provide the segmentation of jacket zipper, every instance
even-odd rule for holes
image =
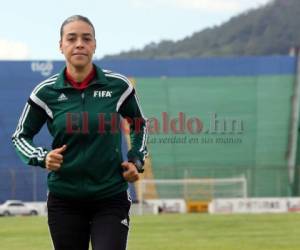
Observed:
[[[87,112],[85,110],[85,90],[82,90],[81,93],[81,120],[82,124],[83,124],[85,117],[83,112]],[[84,165],[80,166],[79,174],[80,182],[80,188],[82,191],[83,193],[84,189],[84,178],[82,178],[82,177],[84,173],[83,169],[85,162],[84,160],[82,163]],[[82,137],[82,139],[81,142],[82,148],[81,152],[83,160],[84,158],[85,160],[85,142]],[[84,135],[81,136],[83,137]]]

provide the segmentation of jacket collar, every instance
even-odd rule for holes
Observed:
[[[66,83],[65,74],[66,67],[64,67],[60,72],[56,81],[54,85],[54,88],[58,89],[73,88],[70,84]],[[103,71],[100,68],[94,64],[94,66],[96,70],[96,76],[94,80],[90,83],[90,85],[95,84],[107,84],[108,82]]]

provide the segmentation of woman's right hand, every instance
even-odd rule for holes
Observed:
[[[63,145],[62,147],[58,148],[55,149],[50,151],[47,155],[45,161],[45,165],[47,169],[51,171],[55,171],[59,170],[60,167],[63,162],[63,155],[62,153],[66,150],[67,146],[68,145]]]

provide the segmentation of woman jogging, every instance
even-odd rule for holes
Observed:
[[[134,90],[127,78],[122,75],[109,71],[103,70],[93,64],[92,60],[96,47],[95,30],[93,25],[87,17],[75,15],[66,19],[61,26],[60,35],[60,49],[65,58],[66,66],[61,72],[47,79],[35,87],[26,104],[13,137],[13,142],[18,154],[26,164],[40,166],[49,170],[48,179],[48,222],[53,245],[56,250],[88,250],[90,241],[94,250],[122,250],[126,248],[129,225],[129,218],[128,214],[131,202],[127,193],[128,183],[136,181],[143,170],[144,160],[147,152],[145,143],[147,139],[146,128],[146,121],[141,110]],[[131,148],[128,152],[128,162],[122,161],[121,142],[121,136],[122,124],[120,116],[127,119],[130,125]],[[53,138],[51,150],[35,146],[33,142],[34,137],[45,123]]]

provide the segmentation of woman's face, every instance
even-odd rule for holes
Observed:
[[[63,35],[60,42],[60,50],[64,55],[66,59],[67,66],[72,66],[76,68],[84,68],[92,63],[92,58],[96,48],[96,41],[94,35],[93,29],[90,25],[83,21],[74,21],[65,25],[63,29]]]

